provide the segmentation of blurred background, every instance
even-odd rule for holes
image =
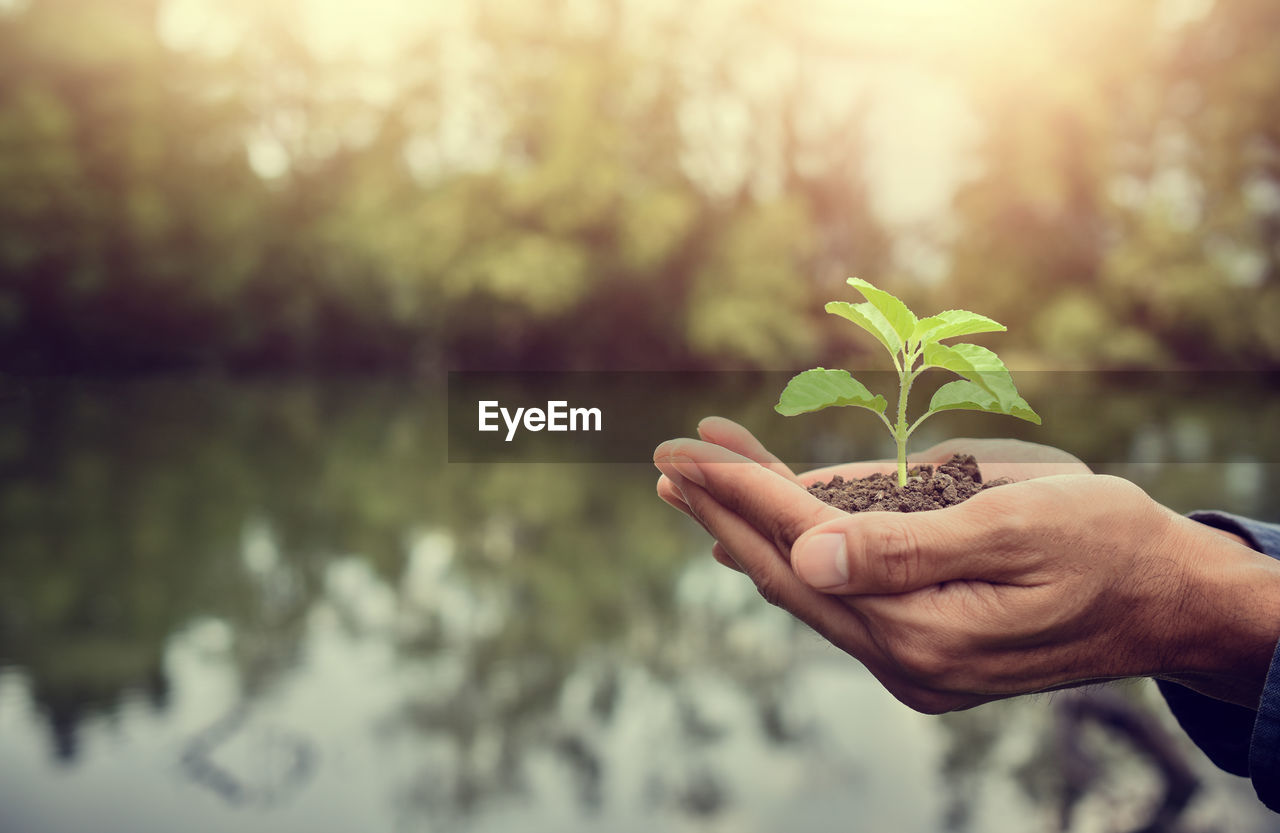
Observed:
[[[307,0],[2,0],[0,7],[0,354],[8,367],[39,369],[577,367],[645,369],[806,366],[835,348],[819,302],[849,293],[842,280],[856,274],[901,293],[924,310],[962,304],[1011,326],[1003,345],[1055,366],[1275,366],[1280,359],[1277,229],[1279,213],[1277,9],[1265,0],[1125,0],[1100,6],[1041,0],[988,0],[960,5],[929,0],[810,0],[790,5],[742,0],[570,0],[434,2]]]
[[[1218,773],[1178,734],[1150,684],[1025,699],[938,718],[914,715],[866,674],[708,559],[705,535],[654,498],[646,464],[446,464],[444,370],[795,370],[821,363],[882,368],[877,346],[820,310],[856,274],[900,294],[917,311],[969,307],[1010,326],[991,339],[1054,434],[1024,433],[1138,482],[1174,509],[1219,508],[1280,521],[1280,402],[1272,393],[1280,355],[1280,7],[1269,0],[971,0],[529,0],[0,0],[0,831],[678,830],[1277,831],[1246,782]],[[797,459],[825,462],[891,453],[862,423],[822,417],[778,428],[803,436]],[[996,417],[956,415],[927,426],[947,434],[1022,432]],[[767,431],[775,389],[730,415]],[[688,425],[719,406],[689,394]]]

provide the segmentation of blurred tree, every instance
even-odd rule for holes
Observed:
[[[230,303],[258,264],[257,239],[252,232],[261,210],[258,184],[245,163],[234,100],[216,94],[193,62],[162,49],[154,31],[155,1],[107,4],[81,0],[43,0],[0,19],[0,285],[0,339],[7,362],[57,366],[65,356],[87,364],[189,363],[222,346]],[[204,81],[193,96],[189,85]]]
[[[1242,0],[1224,0],[1188,17],[1172,17],[1174,4],[1133,0],[1105,7],[1053,7],[1026,36],[1033,48],[1000,57],[1004,72],[987,65],[970,83],[987,129],[980,175],[957,196],[957,212],[964,228],[955,247],[950,296],[983,298],[981,308],[1017,327],[1012,337],[1056,360],[1088,365],[1251,365],[1275,363],[1276,254],[1280,191],[1277,185],[1275,104],[1280,91],[1277,53],[1265,27],[1278,22],[1271,4]]]
[[[785,367],[846,356],[820,309],[848,274],[873,275],[924,305],[977,307],[1012,325],[1010,339],[1028,351],[1087,365],[1272,364],[1280,360],[1276,236],[1280,221],[1276,119],[1278,59],[1266,36],[1277,14],[1264,0],[1223,0],[1203,10],[1150,0],[1084,8],[1045,0],[1013,8],[1001,50],[961,38],[921,53],[861,60],[856,50],[785,25],[761,2],[669,8],[617,1],[468,4],[453,27],[424,27],[382,71],[360,58],[321,55],[304,34],[295,4],[229,4],[219,10],[241,24],[239,39],[221,53],[170,45],[156,25],[164,0],[34,0],[0,12],[0,364],[31,369],[180,367],[407,368],[432,367]],[[867,73],[888,58],[929,68],[965,89],[985,131],[975,176],[955,198],[950,277],[934,287],[909,285],[895,264],[896,232],[878,222],[868,184],[868,106],[853,92],[842,102],[822,88],[836,66]]]
[[[820,134],[800,128],[812,79],[797,71],[787,89],[760,92],[741,64],[748,49],[772,49],[787,61],[795,57],[752,15],[687,20],[677,10],[638,16],[618,3],[602,3],[593,17],[559,0],[522,11],[497,1],[473,5],[461,32],[425,32],[396,67],[402,79],[389,103],[358,92],[359,66],[319,59],[292,26],[291,6],[235,7],[253,23],[234,51],[219,58],[172,50],[156,34],[157,1],[125,6],[93,0],[35,0],[1,18],[0,141],[0,341],[5,365],[34,368],[190,366],[194,365],[336,367],[431,365],[576,367],[789,366],[815,351],[813,273],[838,273],[850,258],[874,267],[888,248],[869,210],[849,123]],[[726,106],[747,113],[760,130],[730,135],[707,127]]]

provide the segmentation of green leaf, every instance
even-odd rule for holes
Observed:
[[[775,409],[778,413],[788,416],[820,410],[830,406],[851,406],[864,407],[883,415],[888,404],[882,395],[872,395],[863,384],[853,379],[848,371],[817,368],[802,372],[791,379],[782,393]]]
[[[995,353],[981,346],[967,343],[948,346],[938,343],[925,345],[923,368],[933,366],[953,371],[982,388],[1005,404],[1011,403],[1018,395],[1010,374],[1003,362]]]
[[[848,278],[847,283],[860,291],[888,323],[898,337],[900,343],[905,343],[911,336],[917,325],[917,318],[904,303],[892,294],[877,288],[865,280],[858,278]]]
[[[1040,417],[1023,398],[1017,397],[1006,412],[1009,415],[1019,418],[1037,425],[1041,425],[1042,421]]]
[[[992,319],[969,311],[952,309],[941,312],[936,315],[919,320],[910,338],[914,342],[927,344],[958,336],[990,332],[1005,331],[1007,328]]]
[[[878,339],[892,355],[896,355],[902,348],[902,341],[892,326],[874,306],[868,302],[853,304],[847,302],[833,301],[826,304],[824,308],[828,313],[840,316],[858,325],[869,332]]]
[[[1003,403],[994,395],[977,384],[966,380],[957,380],[942,386],[935,393],[930,402],[929,412],[957,409],[975,410],[1010,415],[1040,425],[1041,419],[1025,400],[1015,395],[1011,402]]]

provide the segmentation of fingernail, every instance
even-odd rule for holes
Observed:
[[[795,570],[803,581],[818,590],[838,587],[847,584],[849,577],[849,568],[845,535],[836,533],[827,533],[814,536],[799,548],[794,557]]]
[[[685,478],[676,468],[671,457],[668,456],[655,459],[655,467],[670,479],[673,484],[679,489],[683,490],[683,486],[685,482]]]
[[[660,459],[669,458],[671,454],[671,448],[673,441],[669,440],[661,443],[655,448],[653,458],[655,462]]]
[[[706,479],[700,467],[690,458],[682,456],[672,456],[671,461],[672,465],[685,477],[703,487],[707,485]]]

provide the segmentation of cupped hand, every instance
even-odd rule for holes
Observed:
[[[704,424],[702,435],[717,442],[677,440],[659,446],[654,459],[664,475],[658,492],[696,517],[717,540],[716,557],[748,574],[766,599],[787,609],[862,662],[902,701],[923,712],[947,711],[1013,695],[1127,676],[1163,676],[1231,701],[1255,705],[1277,636],[1274,612],[1280,593],[1280,569],[1270,559],[1164,508],[1127,480],[1087,474],[1047,474],[985,491],[958,506],[922,513],[844,513],[814,499],[788,469],[738,426]],[[999,460],[1024,475],[1082,463],[1046,455],[1034,460]]]
[[[1002,478],[1018,481],[1039,477],[1069,474],[1088,474],[1092,471],[1074,455],[1050,446],[1009,439],[980,439],[958,438],[945,441],[909,456],[910,465],[928,464],[936,466],[948,462],[956,453],[973,455],[986,482]],[[805,488],[813,483],[825,483],[838,475],[848,479],[862,478],[875,473],[893,474],[897,464],[891,460],[862,461],[827,466],[797,474],[771,452],[745,427],[728,419],[713,416],[703,419],[697,427],[700,439],[734,452]],[[656,491],[665,502],[697,520],[672,482],[664,477],[659,479]],[[723,565],[735,569],[739,567],[718,542],[713,547],[713,556]]]

